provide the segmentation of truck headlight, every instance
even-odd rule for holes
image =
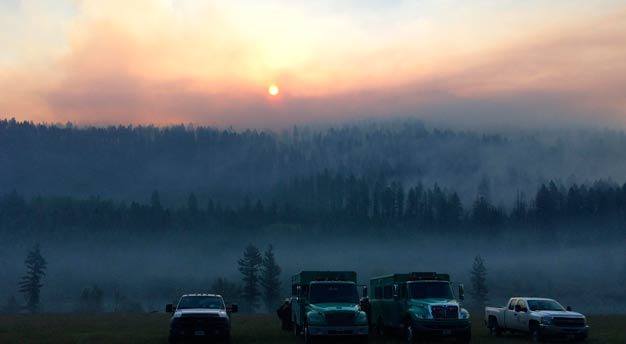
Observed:
[[[367,314],[365,312],[359,311],[355,318],[355,323],[359,325],[364,325],[368,324]]]
[[[219,311],[218,313],[220,317],[227,318],[228,316],[226,311]]]
[[[460,314],[460,319],[470,319],[470,313],[465,309],[461,309]]]
[[[325,322],[325,318],[322,313],[316,312],[309,312],[307,316],[308,322],[310,324],[321,324]]]
[[[547,325],[551,325],[553,320],[553,318],[551,317],[542,317],[541,320],[541,324]]]

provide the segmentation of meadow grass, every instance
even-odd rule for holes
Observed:
[[[41,314],[35,315],[0,316],[0,343],[167,343],[169,317],[165,314],[107,314],[95,315],[73,314]],[[236,314],[233,318],[233,343],[302,343],[290,333],[281,331],[278,321],[273,315],[248,315]],[[587,343],[626,343],[626,315],[599,315],[589,317],[591,332]],[[497,338],[490,337],[479,319],[474,319],[472,343],[520,343],[531,342],[527,336],[507,334]],[[371,338],[369,343],[400,343],[399,338],[386,337],[384,338]]]

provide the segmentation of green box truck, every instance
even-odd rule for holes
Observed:
[[[370,320],[376,333],[381,335],[387,330],[401,330],[406,341],[412,342],[419,338],[433,336],[446,336],[453,337],[462,342],[469,342],[471,338],[471,328],[468,311],[462,308],[459,301],[463,299],[463,286],[459,285],[458,301],[453,293],[449,275],[430,272],[411,272],[394,274],[371,279],[369,291],[370,295]]]
[[[337,336],[356,337],[366,342],[369,331],[367,315],[360,307],[356,271],[302,271],[292,277],[291,318],[295,335],[304,336],[305,342],[310,343],[315,337]]]

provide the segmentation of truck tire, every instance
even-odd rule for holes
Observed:
[[[502,330],[500,327],[496,318],[492,316],[490,316],[488,326],[490,335],[495,336],[501,336],[502,332]]]
[[[463,334],[456,337],[456,342],[459,343],[470,343],[471,341],[471,328],[470,330]]]
[[[297,325],[298,324],[294,322],[292,327],[293,329],[294,334],[296,337],[300,337],[302,333],[301,328],[301,327]]]
[[[404,321],[403,332],[403,342],[409,344],[415,343],[416,339],[413,327],[410,320],[408,319]]]
[[[529,328],[532,341],[535,342],[541,342],[543,341],[543,337],[541,333],[540,328],[537,323],[531,323]]]
[[[385,335],[384,330],[384,323],[382,318],[380,317],[379,317],[376,322],[373,333],[377,336],[379,337],[383,337]]]
[[[305,344],[311,344],[314,342],[314,338],[310,335],[309,329],[307,324],[306,324],[303,326],[304,330],[303,338]]]

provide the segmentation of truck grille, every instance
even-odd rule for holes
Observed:
[[[432,314],[434,319],[458,319],[458,307],[456,306],[432,306],[431,308]]]
[[[355,313],[353,312],[330,312],[325,314],[326,321],[329,326],[347,326],[352,325],[354,321]]]
[[[192,315],[183,315],[179,320],[179,325],[187,328],[191,327],[200,329],[205,328],[224,327],[228,324],[226,318],[219,317],[219,315],[215,314],[203,314],[201,315],[197,314]]]
[[[556,317],[553,319],[553,323],[555,326],[566,327],[584,327],[585,325],[585,320],[582,318],[572,318]]]

